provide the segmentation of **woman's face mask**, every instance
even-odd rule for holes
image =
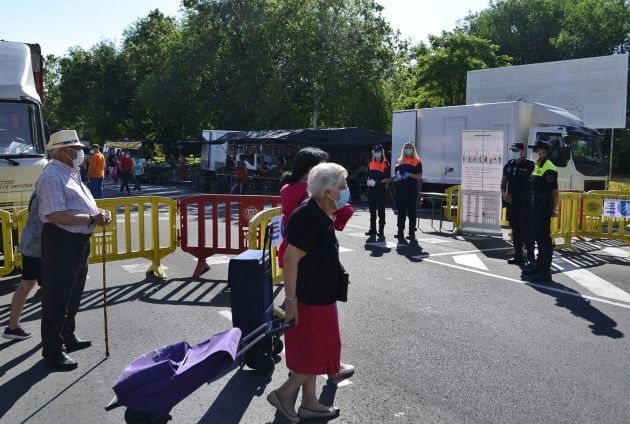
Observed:
[[[411,148],[406,148],[405,147],[404,152],[406,156],[411,156],[413,151],[413,149]]]
[[[348,187],[347,187],[343,190],[339,191],[340,195],[340,199],[334,200],[336,208],[336,210],[338,210],[344,207],[348,201],[350,197],[350,191]]]
[[[382,155],[381,152],[374,152],[373,155],[375,159],[380,159]]]

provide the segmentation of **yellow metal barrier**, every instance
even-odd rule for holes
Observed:
[[[446,219],[454,223],[454,233],[460,232],[461,228],[461,210],[459,206],[461,205],[461,185],[455,185],[447,188],[445,192],[446,196],[446,202],[444,214]]]
[[[630,183],[626,183],[620,182],[610,181],[609,184],[609,190],[612,191],[620,191],[626,193],[630,193]]]
[[[562,248],[572,248],[572,237],[578,233],[581,206],[582,194],[573,192],[560,192],[560,201],[559,216],[551,218],[550,230],[555,249]],[[559,238],[563,239],[561,243],[557,242]]]
[[[630,218],[610,216],[604,216],[604,204],[607,199],[619,201],[626,201],[630,202],[630,194],[626,194],[622,192],[602,191],[591,191],[583,194],[582,209],[582,219],[579,234],[599,238],[603,238],[618,239],[630,244]]]
[[[10,212],[4,210],[0,210],[0,219],[1,239],[3,259],[3,263],[0,269],[0,277],[10,274],[14,268],[14,256],[13,235],[12,217]]]
[[[177,205],[175,200],[163,197],[151,196],[140,196],[123,198],[97,199],[98,207],[111,211],[113,221],[105,227],[105,234],[102,227],[97,227],[91,241],[90,263],[103,263],[103,242],[105,247],[106,262],[137,258],[144,258],[152,262],[146,272],[153,272],[157,277],[165,279],[166,275],[160,261],[167,255],[175,251],[177,247],[176,224]],[[167,221],[166,242],[162,243],[160,224],[162,220]],[[132,232],[131,223],[134,217],[137,221],[136,230]],[[118,216],[124,217],[119,227]],[[149,216],[145,217],[147,211]]]
[[[22,269],[22,255],[17,248],[18,248],[22,233],[27,221],[29,212],[28,213],[28,209],[23,209],[14,214],[13,225],[14,229],[17,230],[17,237],[18,242],[15,243],[14,250],[14,268],[18,268]]]
[[[265,229],[272,219],[274,217],[282,215],[282,207],[276,207],[274,208],[266,209],[259,212],[250,219],[248,230],[248,247],[251,249],[262,249]],[[279,267],[277,259],[277,248],[272,246],[270,260],[272,268],[272,278],[274,285],[276,285],[283,281],[283,273],[282,268]]]

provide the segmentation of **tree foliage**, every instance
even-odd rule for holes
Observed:
[[[499,47],[486,40],[473,36],[467,35],[460,31],[454,32],[443,32],[441,36],[429,36],[429,47],[422,43],[413,47],[410,53],[410,65],[400,74],[399,85],[399,95],[395,102],[395,107],[400,109],[457,105],[465,104],[467,71],[505,66],[510,65],[510,57],[497,55]]]
[[[469,34],[489,40],[500,46],[498,54],[512,56],[514,65],[546,62],[556,60],[598,56],[626,52],[630,46],[630,4],[623,0],[500,0],[491,2],[489,8],[468,16],[461,22],[461,28]]]

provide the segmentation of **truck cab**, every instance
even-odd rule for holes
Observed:
[[[14,211],[27,207],[31,194],[34,189],[36,180],[47,162],[45,158],[45,146],[46,134],[42,106],[43,87],[42,72],[43,62],[39,45],[0,41],[0,209]]]
[[[530,127],[528,141],[532,145],[538,138],[550,142],[552,147],[549,153],[549,158],[557,168],[559,189],[579,188],[584,191],[595,190],[602,190],[606,188],[607,174],[607,168],[603,158],[601,135],[593,129],[581,126],[551,126],[547,127]]]

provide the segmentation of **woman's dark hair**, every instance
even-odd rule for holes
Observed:
[[[281,185],[298,182],[304,174],[307,174],[311,168],[319,164],[319,163],[328,161],[329,157],[328,153],[318,148],[310,147],[299,150],[294,158],[293,162],[292,171],[284,173],[281,180]]]

